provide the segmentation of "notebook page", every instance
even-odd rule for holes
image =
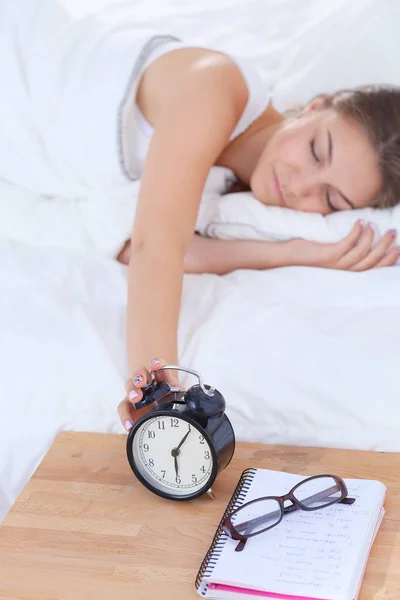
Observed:
[[[297,597],[279,594],[279,597],[273,595],[268,592],[263,592],[251,590],[247,588],[238,588],[233,586],[222,584],[216,584],[210,583],[207,596],[221,600],[264,600],[264,598],[279,600],[316,600],[310,598],[295,596]],[[374,532],[370,543],[365,555],[363,568],[360,575],[356,591],[350,593],[350,598],[353,600],[357,600],[361,587],[363,576],[372,544],[375,538],[385,512],[384,509],[382,509]]]
[[[299,511],[286,515],[281,523],[272,530],[250,539],[242,552],[234,552],[237,542],[228,538],[212,572],[209,581],[276,593],[329,600],[349,600],[363,570],[364,558],[380,515],[386,489],[380,482],[351,479],[345,479],[350,495],[357,499],[353,505],[335,504],[327,508],[312,512]],[[281,495],[288,492],[290,488],[305,477],[264,469],[258,469],[245,500],[268,495]]]
[[[363,578],[367,565],[370,552],[376,536],[380,527],[382,521],[386,510],[382,507],[379,515],[377,524],[366,549],[365,554],[362,560],[362,567],[360,570],[360,576],[358,582],[354,582],[355,588],[355,592],[351,594],[353,599],[357,600],[359,595],[362,583]]]

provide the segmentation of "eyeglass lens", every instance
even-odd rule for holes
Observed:
[[[232,523],[236,531],[243,536],[254,535],[272,527],[280,521],[282,516],[280,503],[277,500],[269,498],[270,499],[262,499],[246,504],[232,516]],[[311,509],[316,509],[325,507],[341,499],[342,495],[342,490],[336,481],[331,477],[316,477],[303,483],[296,488],[293,495],[300,504],[305,507]]]
[[[280,521],[282,515],[280,505],[278,501],[274,499],[261,499],[243,506],[236,514],[232,516],[232,523],[237,532],[243,535],[249,535],[259,533],[267,529],[276,524]]]
[[[299,503],[308,508],[321,508],[341,499],[342,495],[342,490],[336,481],[331,477],[317,477],[304,482],[295,489],[293,495]]]

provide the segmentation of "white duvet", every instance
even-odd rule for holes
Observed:
[[[287,268],[261,272],[239,271],[223,277],[207,275],[185,277],[179,336],[180,363],[195,368],[225,395],[238,440],[289,444],[399,451],[400,271],[397,267],[359,274],[302,268]],[[113,207],[80,196],[52,197],[22,181],[24,174],[15,172],[13,183],[0,182],[1,239],[0,300],[1,335],[0,340],[0,517],[4,515],[56,435],[61,429],[122,432],[115,413],[126,377],[125,338],[126,269],[110,257],[129,229],[127,217],[133,197],[118,189]],[[306,101],[313,93],[373,81],[399,82],[397,33],[400,23],[397,1],[342,0],[329,6],[324,1],[260,0],[250,3],[240,0],[194,3],[155,1],[130,3],[128,10],[142,25],[209,42],[253,59],[275,83],[275,103],[283,107]],[[246,194],[218,197],[223,171],[213,172],[201,206],[197,229],[211,236],[275,239],[302,235],[315,240],[334,240],[347,232],[357,214],[337,215],[328,218],[263,207]],[[364,213],[383,229],[400,224],[398,210]],[[104,4],[67,0],[63,2],[74,17],[102,9]],[[17,119],[18,135],[28,134],[31,123]],[[118,22],[122,8],[109,8],[107,18]]]

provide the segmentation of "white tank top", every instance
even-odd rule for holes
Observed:
[[[129,141],[126,145],[124,153],[125,173],[130,179],[136,179],[143,171],[154,127],[145,119],[135,101],[133,109],[134,114],[129,123],[129,131],[125,132]],[[271,95],[269,87],[259,74],[244,60],[238,59],[228,55],[237,64],[248,87],[248,100],[245,108],[230,138],[232,140],[246,130],[262,113],[267,107],[270,101]],[[140,68],[136,74],[136,81],[139,81],[147,67],[159,57],[179,48],[198,47],[202,46],[186,44],[174,38],[165,36],[157,36],[145,47],[150,47],[150,51],[142,59]],[[161,40],[157,44],[157,37]]]

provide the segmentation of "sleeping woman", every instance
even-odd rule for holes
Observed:
[[[253,69],[237,58],[208,48],[191,47],[169,36],[151,38],[140,54],[142,65],[137,71],[137,89],[125,108],[133,124],[124,131],[122,164],[126,174],[140,173],[141,185],[131,236],[117,258],[128,266],[127,346],[130,378],[126,384],[126,397],[117,408],[121,421],[128,431],[135,419],[135,405],[142,397],[142,389],[148,382],[150,370],[156,371],[166,363],[177,363],[177,331],[184,272],[224,274],[236,269],[265,269],[287,265],[304,265],[355,271],[387,267],[395,264],[399,256],[395,230],[389,230],[374,244],[374,224],[358,221],[346,238],[331,244],[297,240],[284,242],[228,241],[203,238],[194,234],[198,210],[204,184],[212,166],[218,165],[231,169],[242,189],[250,189],[257,202],[328,215],[334,212],[371,207],[393,207],[400,198],[400,90],[390,87],[368,87],[318,96],[294,117],[287,117],[275,110],[262,79]],[[177,386],[176,375],[162,371],[156,377]]]

